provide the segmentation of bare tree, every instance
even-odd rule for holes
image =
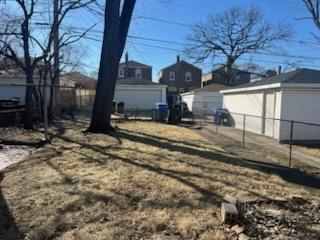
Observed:
[[[44,62],[46,64],[50,62],[54,53],[52,53],[52,46],[55,34],[55,29],[60,27],[67,15],[72,11],[82,8],[89,7],[92,3],[96,3],[96,0],[59,0],[59,5],[57,18],[54,18],[53,22],[48,24],[43,24],[48,27],[48,31],[36,31],[37,21],[44,19],[48,21],[50,19],[42,13],[49,12],[42,7],[49,2],[37,0],[12,0],[11,3],[16,5],[21,13],[14,16],[7,14],[6,19],[5,19],[7,23],[3,30],[0,31],[0,54],[12,60],[22,69],[26,76],[26,82],[28,86],[26,88],[26,97],[25,101],[26,105],[25,128],[29,129],[33,128],[33,97],[37,94],[34,86],[34,72],[37,66],[40,62]],[[77,41],[85,35],[85,32],[80,34],[72,32],[73,33],[67,32],[62,33],[59,39],[59,47],[61,48]],[[9,4],[5,1],[2,1],[2,4]]]
[[[240,69],[244,71],[252,73],[252,74],[261,75],[266,71],[266,69],[260,65],[255,63],[254,62],[250,60],[251,61],[241,64]]]
[[[101,55],[97,86],[94,104],[92,114],[91,123],[88,129],[89,132],[100,133],[107,133],[114,130],[110,122],[115,88],[118,72],[118,66],[123,53],[133,12],[135,6],[136,0],[124,0],[121,5],[120,0],[105,0],[105,25]]]
[[[313,19],[312,20],[317,28],[320,30],[320,0],[302,0],[305,4],[308,10],[311,15],[312,16],[306,18],[311,19]],[[320,42],[320,37],[315,34],[312,35],[316,38],[316,40]]]
[[[264,20],[262,12],[256,7],[252,7],[248,9],[237,7],[232,7],[224,12],[214,15],[209,16],[206,22],[195,24],[192,28],[191,34],[188,36],[189,46],[185,50],[186,54],[196,62],[200,63],[208,59],[212,59],[223,56],[225,59],[224,65],[225,67],[224,74],[225,84],[232,84],[233,80],[232,67],[239,57],[245,54],[254,54],[262,50],[269,50],[274,49],[276,44],[286,39],[290,36],[291,30],[287,25],[281,24],[273,24]]]
[[[56,78],[57,71],[55,71],[54,65],[53,60],[54,62],[54,54],[52,53],[47,57],[43,59],[43,63],[39,69],[39,82],[38,93],[40,96],[41,104],[43,104],[42,88],[41,85],[46,85],[49,80],[51,85],[50,90],[49,98],[48,113],[48,118],[53,120],[54,115],[53,111],[54,105],[54,85]],[[85,49],[80,47],[79,44],[68,44],[58,48],[64,53],[59,56],[59,63],[60,67],[59,70],[59,74],[66,71],[73,71],[81,66],[81,61],[87,53]],[[41,106],[41,110],[44,108]]]

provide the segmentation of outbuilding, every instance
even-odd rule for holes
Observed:
[[[123,79],[118,79],[117,81],[114,98],[114,101],[119,102],[124,102],[124,106],[126,110],[150,110],[156,108],[156,103],[163,102],[161,103],[166,103],[166,90],[167,86],[156,83],[151,81],[138,78],[127,78]]]
[[[246,130],[259,134],[262,134],[276,139],[280,141],[289,141],[292,134],[295,141],[311,141],[320,140],[320,71],[303,68],[246,84],[229,89],[220,91],[223,95],[223,106],[229,110],[236,128],[242,128],[245,119]],[[291,132],[291,127],[293,123],[293,132]]]
[[[186,103],[189,109],[193,114],[198,115],[200,114],[203,115],[213,114],[213,110],[216,108],[221,108],[222,106],[223,94],[219,93],[219,91],[224,90],[229,88],[231,88],[223,84],[212,83],[212,84],[206,86],[186,93],[181,94],[181,100]]]

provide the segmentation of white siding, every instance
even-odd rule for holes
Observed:
[[[279,88],[275,93],[275,101],[274,118],[277,119],[281,119],[282,96],[282,92]],[[279,139],[280,133],[281,121],[277,120],[275,120],[274,123],[274,138]]]
[[[265,117],[264,134],[270,137],[274,137],[274,124],[275,106],[275,93],[273,89],[272,90],[266,91],[265,94]]]
[[[181,96],[181,100],[187,104],[188,108],[192,113],[193,109],[193,102],[195,95],[193,94],[189,94]]]
[[[21,101],[19,101],[19,105],[24,105],[25,103],[25,95],[26,87],[24,86],[17,86],[11,85],[9,84],[13,84],[20,85],[18,84],[24,85],[26,84],[26,80],[25,76],[21,75],[22,76],[0,76],[0,100],[7,100],[13,98],[17,98]],[[39,83],[38,77],[34,76],[35,85]],[[47,95],[49,100],[49,89]]]
[[[224,93],[224,107],[228,108],[231,113],[235,123],[235,127],[239,128],[243,128],[243,116],[241,115],[233,114],[236,113],[247,114],[246,123],[246,129],[249,131],[260,134],[264,134],[279,140],[280,141],[290,141],[291,125],[290,121],[295,121],[309,123],[320,124],[320,89],[318,88],[311,89],[301,88],[290,88],[286,87],[280,89],[260,90],[244,92],[228,93]],[[306,124],[294,123],[293,140],[320,140],[320,126],[315,126]],[[259,122],[259,119],[249,115],[266,116],[267,118],[282,119],[282,121],[269,119]]]
[[[118,86],[115,91],[114,101],[120,102],[124,102],[125,105],[125,109],[137,109],[144,110],[155,109],[156,107],[156,103],[163,102],[164,102],[166,98],[165,95],[165,86],[163,89],[157,88],[151,88],[153,87],[147,88],[142,87],[140,88],[131,88],[131,89],[126,87],[124,88]]]
[[[1,86],[0,84],[0,100],[7,100],[13,98],[17,98],[19,99],[19,103],[20,105],[24,105],[25,101],[25,95],[26,87],[22,86]]]
[[[204,114],[208,115],[212,115],[215,108],[222,107],[222,103],[223,95],[219,93],[213,93],[215,92],[210,93],[200,92],[196,93],[183,95],[182,97],[182,101],[186,102],[190,111],[192,111],[195,115]]]
[[[261,116],[263,115],[263,91],[258,91],[254,92],[229,93],[224,94],[223,99],[223,106],[230,111],[235,124],[235,128],[243,128],[243,116],[235,114],[236,113],[245,114],[249,115],[260,116],[260,117],[247,116],[246,121],[246,129],[249,131],[260,134],[262,133],[262,120]]]
[[[282,98],[282,107],[281,118],[283,119],[296,121],[309,123],[320,124],[320,89],[314,89],[310,90],[304,89],[283,89]],[[294,129],[293,136],[294,140],[320,140],[320,126],[313,126],[302,124],[295,124]],[[281,131],[280,140],[290,140],[290,123],[283,123],[281,126]]]
[[[222,106],[223,96],[222,94],[215,93],[213,94],[200,94],[202,95],[203,109],[204,109],[203,113],[206,114],[213,114],[214,109],[223,107]]]

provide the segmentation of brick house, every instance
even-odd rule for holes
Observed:
[[[178,95],[182,93],[194,90],[201,87],[201,78],[202,70],[197,67],[185,61],[181,60],[178,55],[176,63],[169,66],[160,70],[158,74],[158,80],[160,84],[163,84],[168,86],[167,90],[169,95]]]
[[[217,69],[203,75],[201,80],[202,84],[202,87],[214,83],[223,84],[227,84],[227,79],[226,79],[224,67],[221,67]],[[232,70],[232,74],[233,78],[232,83],[227,85],[229,85],[234,86],[243,84],[248,83],[250,82],[251,74],[250,72],[245,71],[234,68]]]
[[[129,60],[128,52],[127,54],[126,52],[125,58],[125,62],[120,63],[119,66],[118,79],[134,78],[147,80],[152,81],[152,67],[148,65],[143,64],[135,61]]]

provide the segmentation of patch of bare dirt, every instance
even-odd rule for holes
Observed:
[[[251,237],[251,239],[270,239],[297,240],[295,239],[313,240],[320,239],[320,204],[305,200],[294,201],[293,199],[286,201],[264,201],[248,205],[244,217],[247,235]]]
[[[224,230],[222,231],[225,238],[234,240],[241,239],[240,234],[244,235],[251,240],[295,240],[299,239],[308,240],[320,240],[320,203],[306,200],[301,197],[293,197],[288,200],[284,199],[278,200],[256,200],[245,203],[244,211],[240,212],[240,217],[238,221],[230,225],[226,224]]]

